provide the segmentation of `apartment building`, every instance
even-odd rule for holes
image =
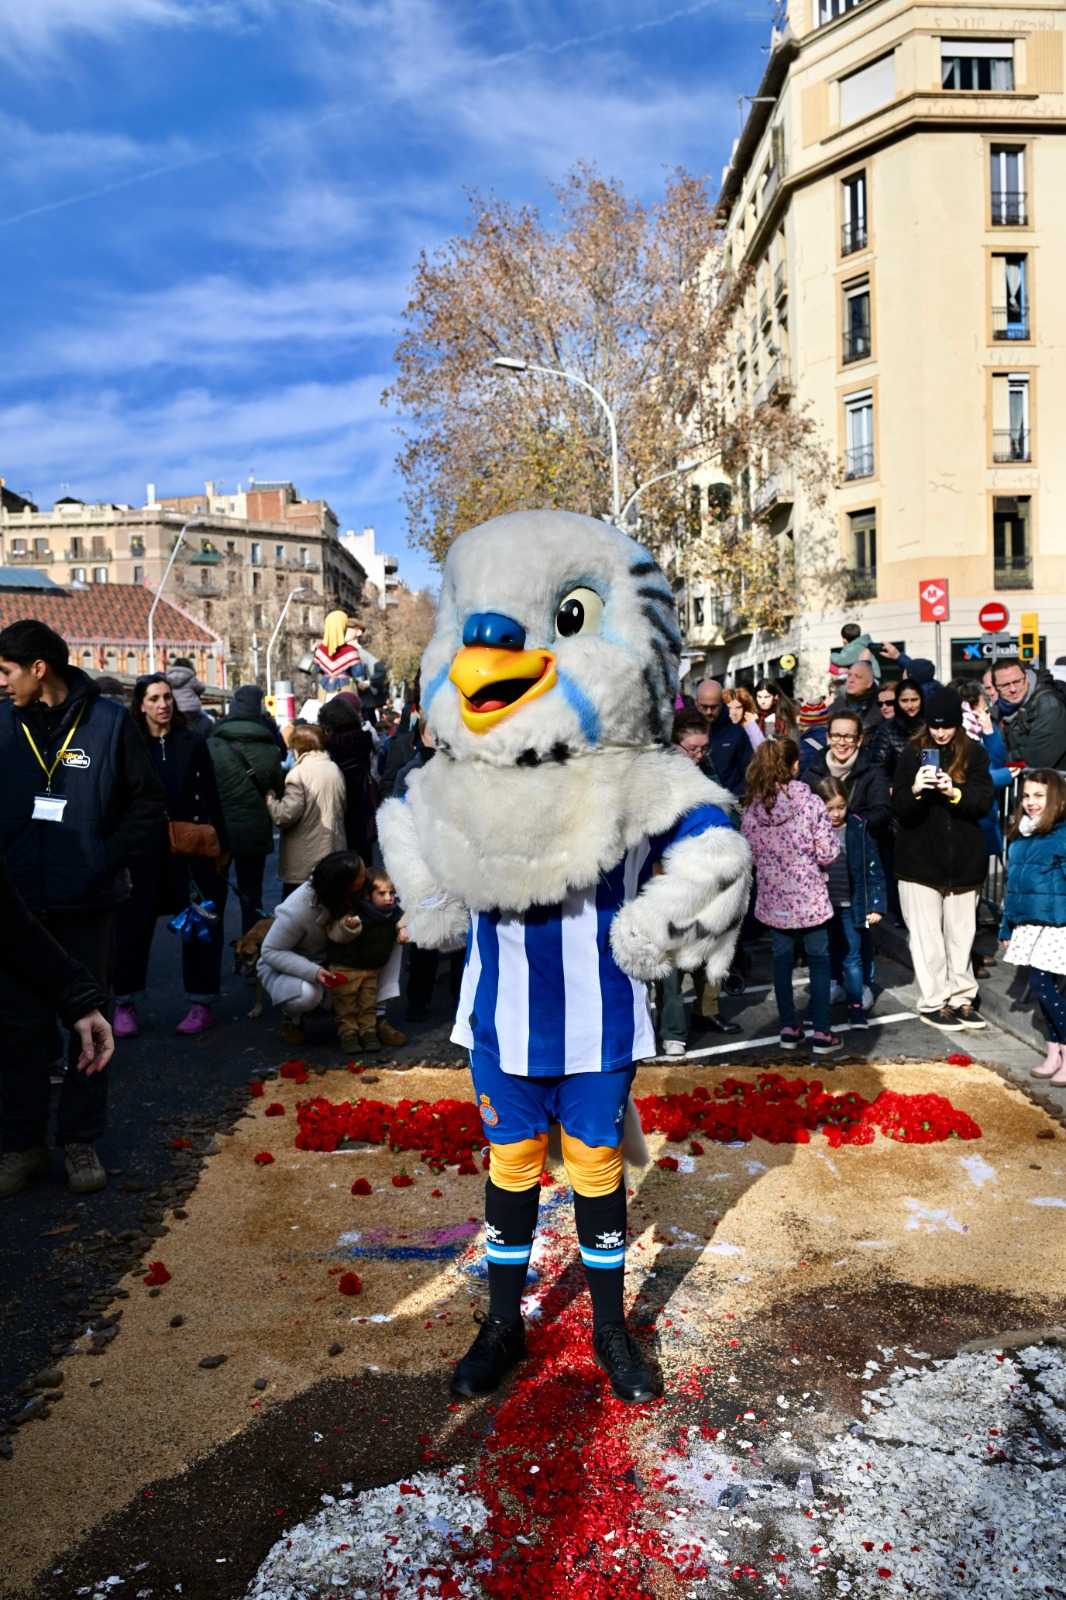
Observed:
[[[0,565],[34,567],[64,586],[142,584],[156,590],[161,582],[180,532],[185,529],[165,589],[169,599],[224,640],[227,684],[265,679],[267,644],[285,606],[289,607],[271,659],[274,678],[290,677],[321,636],[325,614],[332,609],[357,610],[366,574],[339,541],[337,519],[325,500],[303,500],[291,483],[260,483],[225,494],[208,481],[202,493],[159,498],[149,484],[144,505],[88,504],[66,496],[44,513],[25,502],[22,510],[0,508]]]
[[[806,407],[834,464],[820,510],[783,463],[753,462],[749,481],[723,487],[710,472],[697,481],[703,515],[718,514],[724,493],[741,519],[760,518],[794,560],[801,611],[783,637],[745,634],[742,599],[723,572],[686,595],[692,674],[729,672],[741,682],[778,668],[782,654],[797,656],[801,691],[819,690],[843,620],[858,620],[874,637],[906,642],[912,653],[934,657],[938,629],[919,619],[919,588],[927,579],[947,579],[951,613],[939,631],[943,676],[973,667],[987,650],[977,613],[989,601],[1007,605],[1011,639],[1023,613],[1037,611],[1045,660],[1066,652],[1066,464],[1053,445],[1066,419],[1066,351],[1059,336],[1066,288],[1065,4],[1044,0],[935,4],[928,0],[786,0],[765,69],[722,181],[726,274],[742,295],[720,388],[727,404]]]
[[[368,582],[375,588],[377,606],[383,610],[395,604],[401,583],[398,571],[398,561],[395,555],[378,550],[374,526],[367,526],[359,533],[349,529],[340,535],[340,541],[366,573]]]

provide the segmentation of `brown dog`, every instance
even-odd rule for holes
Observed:
[[[246,978],[254,978],[256,985],[255,1005],[249,1014],[249,1018],[259,1018],[263,1013],[266,996],[256,971],[262,944],[274,921],[274,917],[266,917],[255,923],[245,934],[231,942],[234,953],[234,968],[236,973]]]

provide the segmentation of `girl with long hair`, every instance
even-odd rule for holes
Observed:
[[[987,872],[988,848],[981,822],[995,798],[988,756],[982,745],[967,736],[962,725],[962,703],[956,691],[941,687],[927,696],[925,703],[926,728],[901,752],[896,766],[892,803],[898,826],[895,844],[895,867],[919,996],[919,1017],[940,1030],[983,1029],[986,1025],[976,1007],[978,987],[971,963],[978,897]]]
[[[754,697],[760,731],[768,738],[783,738],[798,739],[798,709],[777,680],[763,678],[756,684]]]
[[[773,956],[773,979],[780,1020],[780,1044],[785,1050],[796,1050],[805,1040],[805,1023],[796,1019],[792,985],[797,940],[802,939],[807,956],[810,984],[811,1050],[818,1057],[838,1052],[842,1042],[830,1030],[830,977],[828,931],[833,911],[826,885],[825,872],[841,850],[823,801],[798,779],[799,750],[793,739],[768,740],[756,751],[748,772],[741,829],[752,851],[756,886],[755,916],[771,930]]]
[[[210,907],[181,940],[183,975],[189,1009],[176,1028],[185,1036],[205,1031],[215,1021],[212,1007],[220,992],[223,925],[227,888],[216,858],[173,854],[168,829],[163,824],[151,849],[130,861],[131,895],[117,910],[114,1031],[117,1038],[132,1037],[141,1031],[136,1002],[146,987],[150,949],[159,916],[176,914],[188,908],[195,892],[201,906]],[[221,852],[229,846],[213,763],[204,738],[190,731],[175,703],[173,689],[161,672],[139,677],[134,688],[131,715],[146,741],[153,767],[165,792],[168,821],[209,824],[215,828]]]
[[[765,736],[760,726],[760,721],[755,701],[750,692],[742,686],[723,690],[723,699],[730,721],[744,727],[754,751],[763,741]]]
[[[1039,768],[1025,775],[1021,800],[1008,829],[1007,882],[1000,932],[1005,961],[1028,968],[1029,989],[1044,1015],[1049,1037],[1046,1059],[1032,1070],[1032,1075],[1056,1085],[1066,1085],[1066,998],[1062,995],[1059,980],[1066,972],[1066,782],[1058,771]]]

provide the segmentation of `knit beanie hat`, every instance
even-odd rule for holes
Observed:
[[[955,690],[948,688],[939,688],[931,693],[926,700],[925,709],[925,719],[928,727],[943,729],[961,727],[963,711],[961,698]]]
[[[923,686],[933,681],[936,675],[936,670],[933,662],[924,658],[912,658],[906,668],[907,680]]]
[[[827,725],[829,716],[829,703],[823,700],[822,702],[803,702],[798,709],[798,723],[800,728],[809,729]]]
[[[256,685],[244,685],[237,688],[234,692],[230,703],[229,714],[233,716],[257,717],[262,713],[264,696],[261,688]]]

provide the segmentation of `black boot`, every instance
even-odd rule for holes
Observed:
[[[639,1347],[623,1323],[607,1323],[595,1330],[593,1336],[593,1349],[597,1362],[607,1374],[616,1397],[629,1403],[642,1403],[657,1397],[662,1391],[661,1380],[646,1361]]]
[[[511,1323],[490,1315],[485,1317],[471,1347],[456,1366],[451,1383],[451,1393],[464,1398],[471,1398],[495,1391],[504,1377],[526,1354],[523,1322]]]

